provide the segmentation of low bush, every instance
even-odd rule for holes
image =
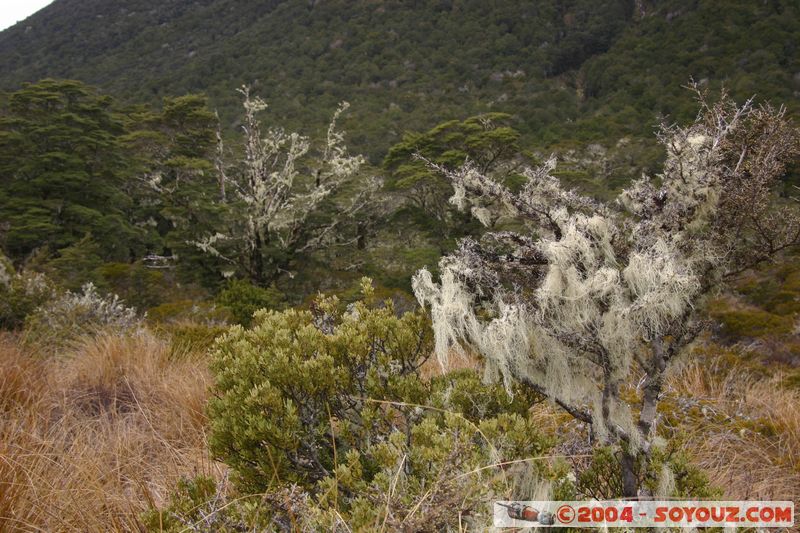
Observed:
[[[773,335],[784,335],[792,332],[794,325],[793,317],[774,314],[756,307],[740,305],[732,305],[725,301],[716,301],[709,308],[710,315],[721,325],[720,333],[732,338],[743,337],[752,338]]]
[[[148,309],[168,300],[174,281],[165,279],[164,271],[151,269],[140,263],[105,263],[96,270],[97,274],[105,288],[118,295],[131,305],[143,310]]]
[[[353,530],[439,530],[458,527],[459,521],[483,527],[490,521],[492,496],[510,493],[519,481],[553,477],[542,457],[553,442],[538,433],[529,414],[529,406],[540,398],[519,389],[512,398],[500,385],[484,385],[474,371],[465,370],[425,379],[418,372],[431,353],[431,334],[426,317],[420,311],[397,316],[391,302],[372,302],[371,286],[365,285],[365,299],[344,308],[335,298],[318,300],[309,310],[257,311],[251,330],[236,325],[216,342],[212,366],[216,376],[216,394],[209,402],[211,452],[233,469],[233,494],[200,478],[180,486],[170,506],[147,516],[152,529],[178,530],[214,520],[212,530],[221,531],[270,527],[282,530],[330,530],[343,522]]]
[[[772,265],[759,271],[749,273],[742,282],[736,286],[737,291],[743,295],[750,303],[776,315],[787,316],[800,313],[800,267],[797,262],[800,257],[796,254],[786,256],[786,261],[776,266]]]
[[[217,304],[229,310],[235,322],[247,327],[251,324],[255,312],[261,309],[282,309],[285,305],[285,296],[277,289],[273,287],[264,288],[256,286],[244,280],[230,280],[227,285],[219,294],[216,299]]]
[[[217,337],[226,332],[228,328],[218,325],[186,321],[173,323],[163,324],[158,327],[157,331],[168,338],[170,346],[170,352],[173,357],[181,357],[188,355],[208,352]]]
[[[116,295],[101,295],[93,284],[87,283],[79,293],[69,291],[36,308],[25,320],[25,330],[26,340],[33,342],[44,348],[52,349],[63,346],[75,339],[101,330],[120,333],[134,330],[142,326],[142,320],[135,308],[129,307]]]
[[[161,304],[148,310],[147,315],[148,321],[152,324],[159,326],[189,322],[201,323],[211,326],[218,326],[229,325],[233,317],[227,308],[222,308],[212,303],[187,299],[188,300],[179,300]]]
[[[43,305],[53,297],[54,289],[52,285],[43,275],[26,271],[17,273],[10,262],[0,252],[0,329],[18,329],[23,325],[27,317],[37,308]]]

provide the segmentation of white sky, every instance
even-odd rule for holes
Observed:
[[[13,25],[17,22],[23,20],[52,2],[54,0],[0,0],[0,31]]]

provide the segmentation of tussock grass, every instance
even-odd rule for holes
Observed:
[[[778,373],[761,378],[744,369],[726,368],[714,362],[699,360],[686,365],[671,381],[671,387],[679,396],[698,400],[702,406],[703,417],[690,419],[693,423],[682,425],[686,435],[684,447],[694,462],[706,471],[712,483],[723,489],[726,497],[732,499],[771,499],[800,501],[800,392],[781,387],[782,376]]]
[[[452,349],[449,353],[446,367],[442,365],[436,357],[432,356],[425,361],[420,368],[420,377],[424,380],[428,380],[438,376],[444,375],[450,372],[466,369],[473,370],[481,374],[483,370],[483,362],[477,354],[470,352],[460,352]]]
[[[143,330],[133,335],[105,334],[85,339],[59,357],[42,357],[13,335],[0,335],[0,531],[141,531],[140,514],[152,506],[162,507],[179,479],[203,474],[224,482],[225,467],[211,460],[207,452],[205,406],[212,380],[203,354],[183,351],[177,355],[170,341]],[[730,499],[788,499],[800,503],[800,391],[779,386],[783,379],[779,372],[755,372],[752,367],[731,365],[731,359],[715,358],[710,349],[702,356],[693,358],[670,377],[667,400],[681,415],[671,417],[687,454]],[[588,450],[585,435],[568,416],[546,402],[531,407],[542,430],[560,437],[555,453],[583,456]],[[431,358],[421,372],[429,378],[443,372],[439,364]],[[459,362],[459,367],[479,369],[480,360],[466,355]]]
[[[778,369],[754,368],[751,363],[735,364],[730,356],[717,358],[713,355],[716,345],[712,344],[693,356],[670,376],[661,410],[661,425],[670,427],[689,460],[704,471],[712,485],[723,490],[723,498],[731,500],[764,499],[793,501],[800,506],[800,390],[782,386],[785,378]],[[577,455],[591,451],[586,428],[547,401],[533,406],[532,413],[542,431],[559,437],[553,453]],[[589,465],[582,460],[572,460],[579,470]]]
[[[10,336],[0,337],[0,531],[140,531],[139,514],[153,504],[161,505],[181,477],[202,474],[222,478],[223,468],[209,459],[206,445],[204,408],[211,379],[202,357],[171,358],[169,344],[144,331],[131,336],[103,335],[85,340],[72,352],[57,358],[41,358],[20,347],[18,340]]]

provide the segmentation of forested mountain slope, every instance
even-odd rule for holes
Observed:
[[[679,88],[692,77],[715,86],[725,83],[739,99],[755,94],[796,108],[800,76],[800,8],[794,1],[737,1],[553,0],[532,2],[465,0],[388,1],[300,0],[157,0],[57,0],[46,9],[0,34],[0,88],[10,90],[45,77],[75,78],[98,86],[113,95],[137,102],[190,92],[207,92],[229,125],[235,119],[237,99],[233,88],[248,82],[271,104],[274,117],[289,125],[321,127],[338,101],[346,98],[354,105],[348,128],[355,146],[377,162],[404,131],[426,129],[440,122],[491,110],[511,113],[525,138],[543,148],[565,139],[613,145],[621,136],[651,137],[653,127],[662,117],[691,118],[695,109],[689,93]]]
[[[54,0],[50,6],[0,35],[0,531],[485,531],[495,515],[491,502],[518,498],[554,501],[644,499],[800,502],[800,204],[794,201],[800,181],[800,1],[779,0]]]

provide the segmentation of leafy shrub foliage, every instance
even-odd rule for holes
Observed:
[[[217,296],[216,301],[219,305],[229,310],[235,322],[247,327],[251,324],[255,312],[260,309],[281,309],[285,304],[285,296],[277,289],[273,287],[263,288],[243,280],[230,280],[227,285]]]
[[[225,327],[213,324],[184,321],[184,322],[164,324],[157,329],[169,339],[170,345],[170,352],[173,358],[178,358],[194,354],[207,352],[213,346],[215,339],[226,331]]]
[[[678,452],[671,448],[654,450],[653,457],[648,465],[641,461],[636,465],[636,474],[641,484],[647,487],[651,494],[663,497],[705,498],[711,499],[721,495],[719,490],[711,486],[703,472],[688,461],[685,455]],[[569,494],[569,498],[584,499],[614,499],[624,492],[622,473],[619,466],[621,460],[620,451],[606,445],[594,449],[591,459],[587,467],[579,472],[574,487],[574,492]]]
[[[58,347],[82,335],[92,333],[101,329],[121,332],[136,330],[141,324],[141,319],[135,308],[127,307],[117,295],[101,295],[93,284],[87,282],[79,293],[69,291],[39,307],[26,318],[25,325],[28,340],[52,347]]]
[[[223,308],[213,303],[198,301],[190,299],[172,301],[159,305],[148,310],[147,317],[149,322],[158,326],[188,322],[201,323],[209,325],[227,325],[231,323],[231,314],[227,308]]]
[[[42,275],[25,271],[17,273],[8,259],[0,251],[0,329],[17,329],[23,325],[27,316],[53,296],[53,288],[49,281]]]
[[[334,528],[343,521],[352,529],[369,530],[386,525],[387,530],[455,527],[460,519],[487,525],[490,496],[510,490],[519,474],[546,476],[546,469],[538,460],[551,443],[537,433],[527,408],[539,398],[518,389],[512,398],[499,385],[485,386],[474,372],[465,370],[424,380],[419,374],[432,349],[428,320],[420,311],[397,316],[390,301],[377,305],[371,301],[371,287],[365,284],[365,299],[343,309],[335,298],[321,298],[309,310],[257,311],[251,330],[236,325],[217,342],[213,361],[218,395],[209,404],[211,451],[233,468],[235,488],[243,503],[227,506],[214,526],[243,520],[248,500],[280,501],[279,494],[292,492],[294,505],[263,504],[259,517],[282,529],[293,529],[292,520],[298,520],[308,530]],[[184,511],[206,507],[223,496],[206,481],[196,480],[178,489],[174,503],[150,522],[178,526],[192,519]],[[518,461],[515,468],[501,469],[499,463]],[[186,506],[186,500],[206,500]],[[252,517],[244,521],[252,528]]]
[[[794,328],[794,323],[791,317],[780,316],[757,308],[748,308],[736,309],[722,302],[712,306],[710,310],[712,317],[719,321],[721,325],[721,333],[734,338],[745,337],[761,337],[771,335],[778,335],[791,333]]]

